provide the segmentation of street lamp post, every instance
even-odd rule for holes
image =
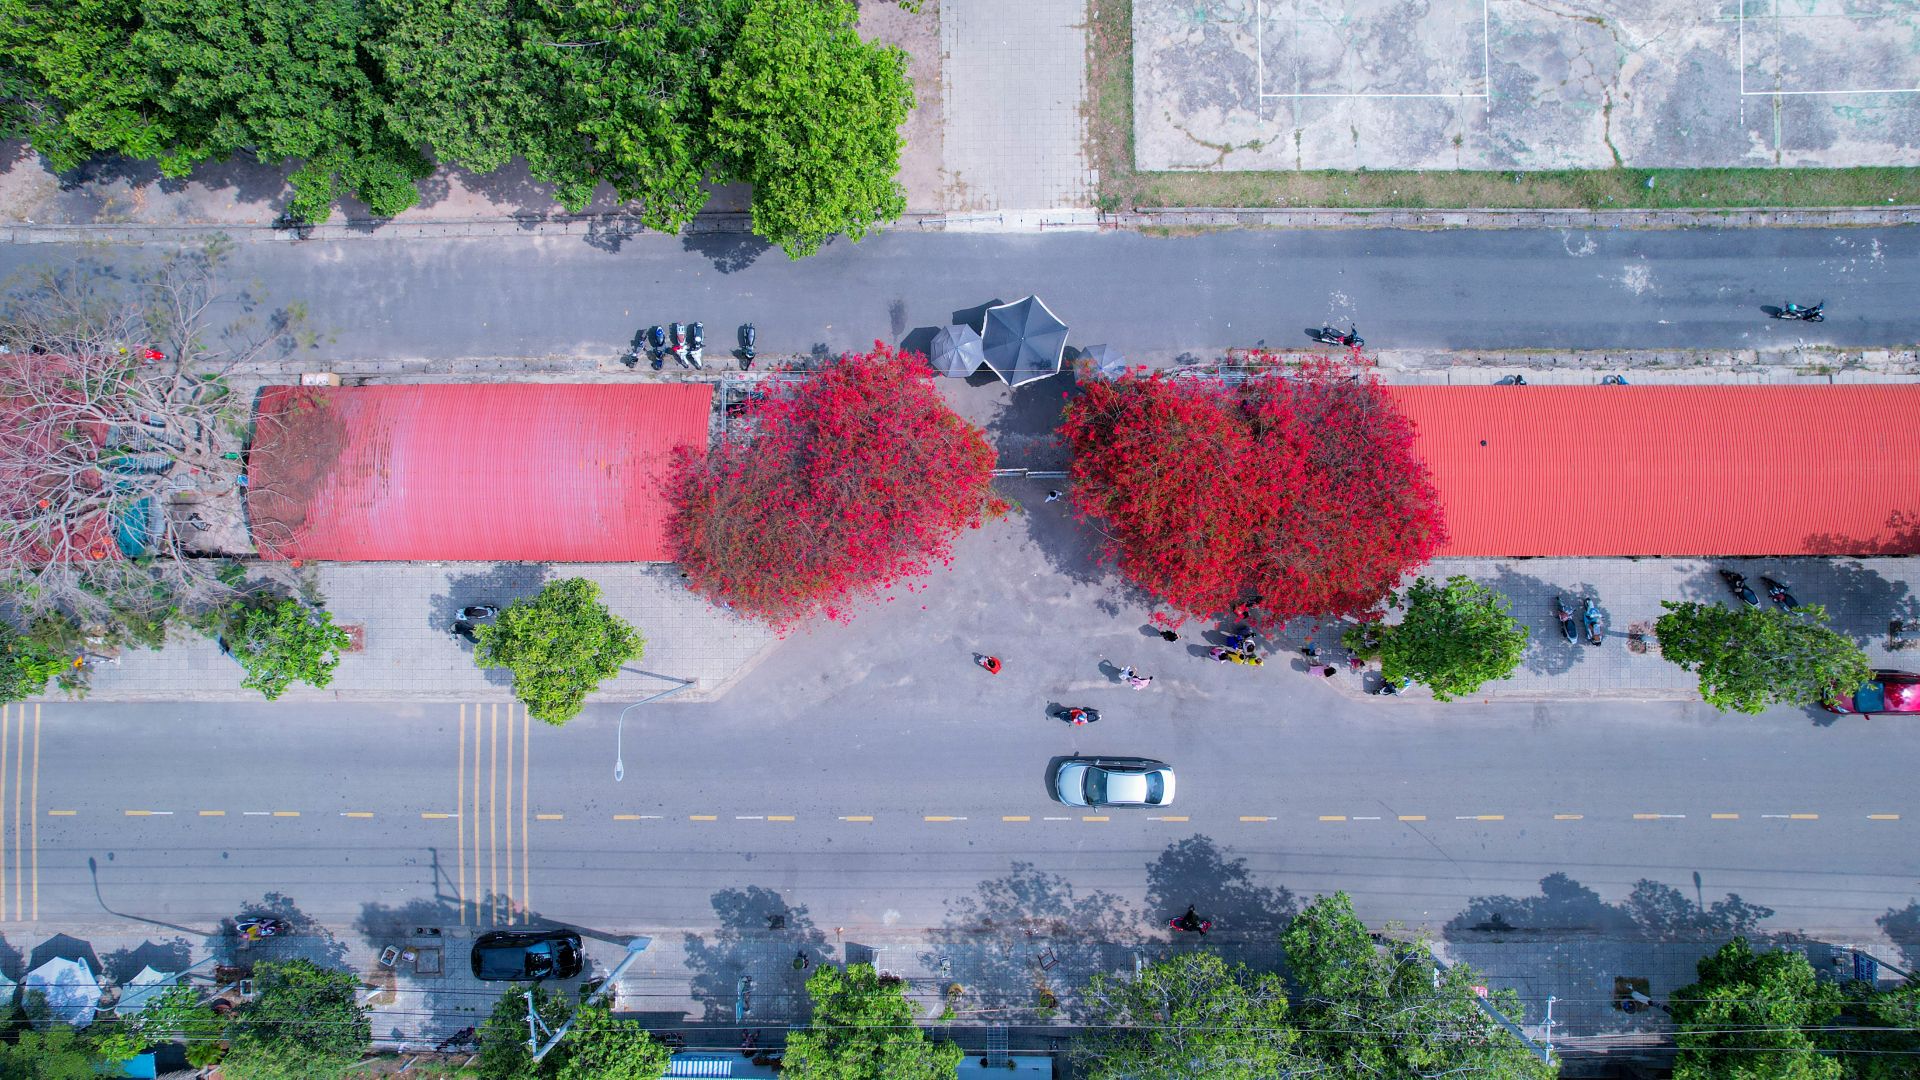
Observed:
[[[662,699],[694,685],[694,680],[676,680],[676,685],[627,706],[622,711],[617,719],[616,736],[616,759],[614,767],[614,777],[617,782],[622,781],[624,777],[623,740],[625,718],[633,709]]]

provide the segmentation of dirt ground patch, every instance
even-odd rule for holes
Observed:
[[[944,209],[944,125],[939,0],[923,0],[917,12],[906,10],[895,0],[858,0],[860,32],[868,39],[900,46],[910,57],[909,73],[914,85],[915,105],[901,131],[905,141],[898,177],[905,191],[908,212],[938,212]]]

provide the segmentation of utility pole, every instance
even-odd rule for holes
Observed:
[[[1557,998],[1548,998],[1546,1044],[1542,1045],[1527,1035],[1520,1026],[1495,1007],[1488,998],[1475,994],[1474,999],[1479,1008],[1500,1026],[1514,1036],[1532,1053],[1545,1063],[1554,1064],[1555,1060],[1551,1044],[1552,1006]],[[1438,989],[1441,974],[1449,968],[1429,944],[1428,950],[1434,966],[1434,984]]]
[[[536,1064],[542,1061],[566,1035],[574,1024],[574,1018],[570,1017],[556,1032],[551,1030],[544,1044],[540,1041],[541,1032],[549,1030],[537,1015],[533,1007],[533,994],[528,991],[529,1032],[528,1048],[533,1051],[532,1060]],[[581,1003],[582,1007],[594,1004],[609,993],[624,972],[650,944],[651,938],[637,937],[626,942],[627,953],[598,989]]]

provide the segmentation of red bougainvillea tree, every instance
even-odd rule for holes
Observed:
[[[1091,382],[1067,408],[1060,432],[1072,451],[1071,477],[1077,514],[1098,524],[1109,538],[1107,554],[1130,579],[1173,611],[1156,617],[1168,622],[1233,612],[1257,626],[1271,627],[1296,616],[1364,615],[1396,586],[1403,574],[1429,559],[1445,537],[1436,493],[1425,467],[1412,451],[1413,427],[1359,363],[1315,357],[1289,371],[1265,355],[1255,355],[1265,374],[1242,382],[1154,374]]]
[[[710,599],[782,629],[816,613],[845,618],[849,601],[945,563],[960,529],[980,526],[984,514],[1005,508],[990,492],[994,455],[982,432],[953,413],[937,394],[926,358],[877,343],[871,353],[850,355],[808,377],[781,384],[753,407],[750,437],[730,438],[704,457],[684,452],[674,472],[669,536],[690,586]]]

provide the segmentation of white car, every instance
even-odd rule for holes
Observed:
[[[1055,792],[1060,801],[1068,805],[1083,807],[1159,807],[1169,805],[1175,796],[1175,774],[1169,765],[1152,759],[1132,758],[1072,758],[1061,764],[1055,775]]]

